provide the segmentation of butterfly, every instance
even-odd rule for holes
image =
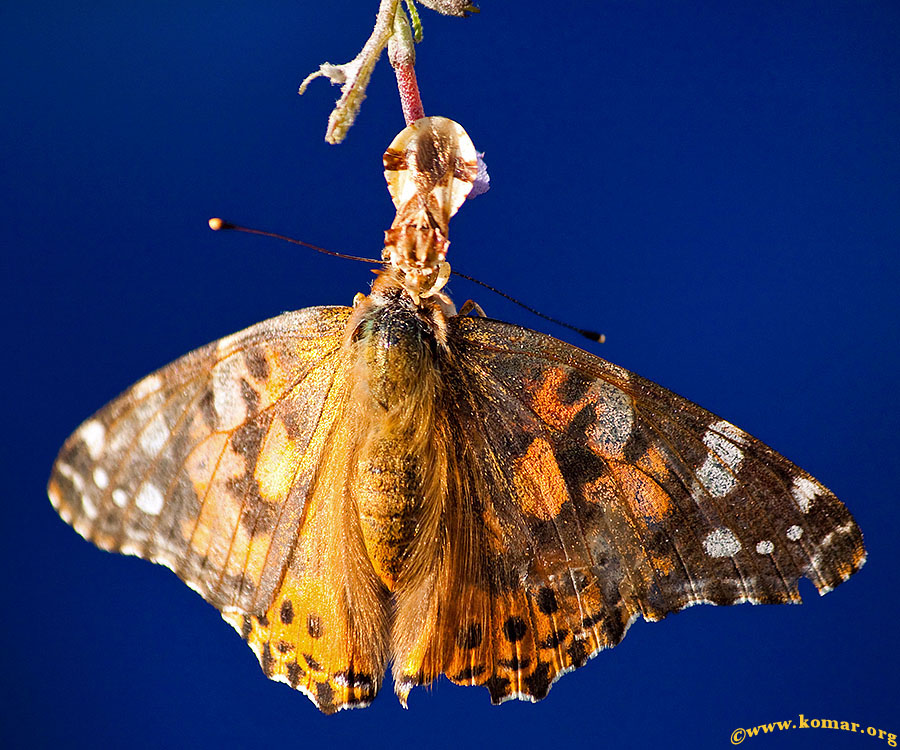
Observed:
[[[797,603],[802,576],[824,594],[856,572],[866,560],[861,532],[843,504],[817,480],[739,428],[647,380],[550,336],[455,308],[446,292],[448,222],[466,199],[479,169],[473,143],[458,123],[439,117],[421,119],[400,133],[383,156],[388,184],[398,214],[385,236],[384,264],[367,296],[358,295],[352,307],[314,307],[281,315],[200,348],[145,378],[84,422],[62,446],[47,491],[60,517],[98,547],[164,564],[217,609],[253,649],[266,676],[303,691],[323,713],[370,704],[391,665],[395,692],[405,707],[410,689],[445,675],[456,684],[486,686],[493,702],[542,699],[558,677],[620,642],[634,619],[657,620],[693,604]]]

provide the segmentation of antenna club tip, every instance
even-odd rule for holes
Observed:
[[[214,231],[239,229],[238,225],[232,223],[218,218],[212,218],[208,220],[209,227]]]
[[[581,334],[585,337],[595,342],[600,344],[605,343],[606,339],[605,335],[598,332],[587,329],[578,329]]]

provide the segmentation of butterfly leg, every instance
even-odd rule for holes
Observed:
[[[485,312],[479,304],[470,299],[465,302],[459,310],[458,314],[462,316],[468,315],[474,313],[475,316],[480,317],[487,317]]]

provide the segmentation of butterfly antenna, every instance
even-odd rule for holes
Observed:
[[[510,301],[537,316],[541,318],[575,332],[592,341],[599,343],[605,343],[605,335],[589,329],[585,329],[574,326],[545,314],[509,295],[477,279],[454,270],[453,269],[452,274],[459,277],[479,285],[488,290]]]
[[[296,245],[302,246],[333,257],[379,265],[384,265],[384,261],[380,260],[350,255],[329,250],[282,234],[246,227],[217,218],[210,218],[208,224],[213,231],[230,230],[278,239]],[[595,331],[574,326],[545,314],[509,295],[475,278],[454,270],[452,274],[472,282],[510,301],[537,316],[548,321],[573,331],[592,341],[600,343],[605,342],[605,336]]]
[[[210,229],[215,231],[230,230],[278,239],[293,244],[305,247],[330,256],[345,259],[380,265],[384,265],[385,261],[345,254],[329,250],[282,234],[246,227],[217,218],[211,218],[208,222]]]

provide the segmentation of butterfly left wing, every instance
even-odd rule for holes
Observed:
[[[599,650],[617,645],[636,616],[655,621],[692,604],[778,603],[799,602],[798,579],[806,576],[824,594],[862,566],[865,556],[861,533],[844,505],[817,481],[744,431],[656,385],[574,347],[538,333],[484,318],[453,317],[448,338],[454,366],[445,368],[444,408],[451,445],[444,524],[450,529],[442,551],[443,570],[434,577],[433,595],[424,590],[406,592],[416,607],[400,607],[395,623],[395,675],[400,695],[442,673],[458,684],[486,684],[495,703],[511,697],[540,700],[558,676],[579,666]],[[428,557],[422,546],[411,551],[410,561]]]
[[[325,712],[367,703],[376,693],[385,667],[386,611],[374,572],[366,559],[354,511],[344,499],[353,444],[346,406],[354,375],[343,346],[349,307],[322,307],[284,314],[199,349],[145,378],[85,422],[65,443],[52,470],[47,493],[60,516],[84,537],[103,549],[135,555],[166,566],[219,610],[253,648],[266,675],[302,690]]]

